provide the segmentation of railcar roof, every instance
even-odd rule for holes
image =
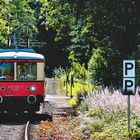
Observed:
[[[41,54],[39,54],[34,52],[28,51],[30,52],[26,51],[19,51],[21,50],[16,51],[10,50],[12,51],[0,51],[1,52],[0,55],[0,59],[9,59],[7,60],[11,59],[9,60],[14,59],[31,60],[29,59],[33,60],[44,60],[44,56]]]

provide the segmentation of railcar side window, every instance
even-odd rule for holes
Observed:
[[[0,62],[0,80],[13,80],[14,78],[14,64],[12,63],[4,62]]]
[[[23,63],[19,62],[18,64],[17,62],[17,80],[30,80],[28,81],[32,80],[36,80],[37,78],[37,64],[35,62],[31,63],[27,62],[28,63]]]

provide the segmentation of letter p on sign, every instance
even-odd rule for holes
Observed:
[[[123,63],[123,94],[128,95],[134,95],[135,93],[135,60],[124,60]]]

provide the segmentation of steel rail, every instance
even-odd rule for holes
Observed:
[[[25,128],[24,135],[24,140],[29,140],[29,128],[30,124],[29,126],[30,122],[31,121],[28,121]]]

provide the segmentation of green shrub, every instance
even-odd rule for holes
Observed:
[[[93,54],[88,64],[88,78],[91,83],[97,85],[101,85],[104,78],[106,68],[107,64],[107,61],[105,57],[105,50],[102,48],[98,48],[93,50]]]
[[[66,92],[66,88],[65,90],[66,86],[65,88],[66,80],[66,70],[64,68],[60,67],[59,68],[55,68],[53,71],[53,75],[55,78],[55,80],[57,84],[57,90],[56,88],[57,92],[57,93],[61,94],[65,94]]]
[[[139,118],[133,118],[133,120],[131,120],[131,127],[132,125],[131,130],[131,136],[133,140],[139,140],[140,138],[140,120],[137,119]]]
[[[88,78],[89,82],[95,85],[113,86],[115,86],[120,85],[121,77],[121,64],[117,63],[116,61],[119,56],[119,53],[117,51],[110,48],[104,47],[98,47],[97,49],[93,49],[93,56],[92,54],[91,58],[88,63]]]
[[[84,113],[89,110],[89,107],[88,100],[84,99],[86,100],[81,101],[80,105],[79,106],[80,111],[83,113]]]
[[[96,117],[96,120],[91,124],[89,128],[90,128],[91,133],[96,132],[102,132],[103,129],[105,124],[103,120],[101,119],[97,119]]]
[[[117,119],[113,120],[109,123],[104,123],[104,128],[103,126],[102,131],[98,131],[91,134],[93,138],[104,140],[102,139],[111,140],[127,140],[128,138],[127,122],[127,120],[123,118],[118,118],[120,117],[116,118]]]
[[[56,78],[63,78],[61,77],[65,75],[65,70],[61,67],[57,68],[56,67],[53,71],[53,76]]]
[[[77,98],[73,98],[69,100],[69,104],[73,105],[71,106],[76,106],[78,101],[77,102]]]
[[[80,93],[83,94],[89,92],[93,89],[93,86],[89,84],[87,84],[75,83],[73,87],[72,88],[72,95],[74,96],[78,96],[76,95]],[[68,85],[68,90],[70,96],[70,85]]]
[[[79,104],[81,99],[81,98],[86,97],[87,93],[91,91],[93,88],[93,86],[88,84],[86,85],[78,83],[76,83],[75,83],[73,88],[72,86],[72,95],[74,98],[70,100],[70,103],[73,105]],[[68,95],[71,96],[70,84],[69,86],[68,84]]]
[[[79,80],[77,81],[84,81],[84,83],[87,78],[87,70],[84,65],[83,63],[82,65],[78,62],[73,62],[72,65],[70,72],[71,75],[74,75],[75,78]]]

